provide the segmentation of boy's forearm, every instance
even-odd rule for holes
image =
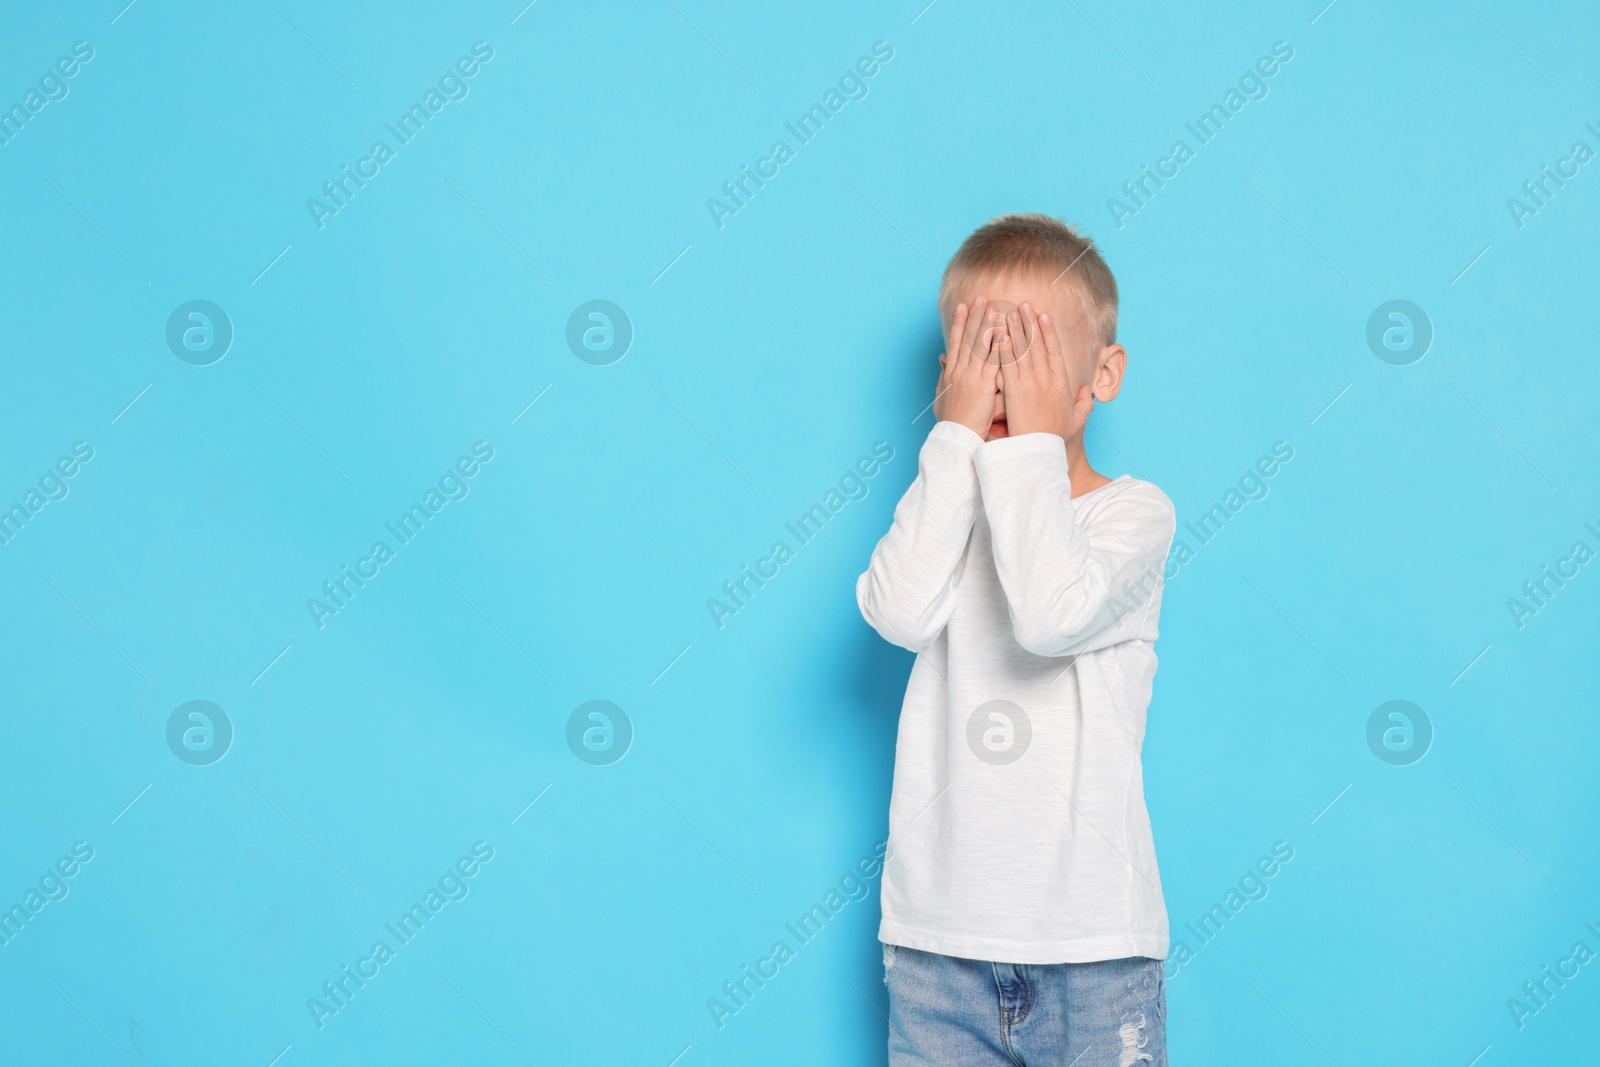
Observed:
[[[936,424],[919,453],[918,475],[896,507],[891,528],[875,547],[868,569],[857,581],[857,599],[864,618],[888,641],[915,651],[930,643],[943,630],[954,604],[954,585],[978,509],[979,485],[971,456],[983,439],[966,427],[942,421]]]
[[[1065,457],[1056,438],[1041,434],[992,441],[976,453],[974,463],[991,532],[996,569],[1010,610],[1015,638],[1026,649],[1044,657],[1070,655],[1142,634],[1138,610],[1159,584],[1163,562],[1172,533],[1170,521],[1152,502],[1133,501],[1097,522],[1092,533],[1077,522]]]

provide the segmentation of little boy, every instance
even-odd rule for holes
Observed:
[[[1152,685],[1163,569],[1175,528],[1174,506],[1151,482],[1096,473],[1085,455],[1083,432],[1094,405],[1119,395],[1127,354],[1116,341],[1116,283],[1092,241],[1046,215],[1013,214],[988,222],[968,238],[946,268],[938,302],[945,336],[933,427],[920,451],[918,472],[856,586],[862,616],[888,641],[917,653],[899,721],[880,931],[891,1007],[890,1064],[1165,1066],[1164,958],[1168,949],[1168,925],[1143,793],[1140,754]]]

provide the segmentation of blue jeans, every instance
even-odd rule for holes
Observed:
[[[885,978],[890,1000],[889,1066],[994,1067],[1166,1067],[1166,1005],[1162,961],[1140,957],[1085,963],[1026,965],[970,960],[902,947],[884,945]]]

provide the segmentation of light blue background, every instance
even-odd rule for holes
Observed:
[[[874,1064],[885,1056],[876,881],[720,1030],[705,1004],[884,837],[896,715],[910,661],[863,625],[849,589],[914,472],[936,368],[936,273],[972,227],[1006,210],[1041,210],[1083,224],[1118,275],[1130,378],[1088,437],[1097,467],[1156,481],[1193,520],[1280,440],[1295,457],[1168,586],[1145,762],[1148,799],[1175,938],[1279,840],[1296,855],[1168,985],[1174,1064],[1535,1064],[1592,1055],[1600,963],[1591,963],[1519,1031],[1506,1002],[1598,925],[1596,650],[1600,565],[1591,563],[1519,631],[1505,602],[1600,523],[1595,418],[1600,162],[1592,162],[1519,230],[1505,202],[1600,123],[1600,19],[1588,5],[1442,0],[1399,9],[1362,0],[1217,6],[935,2],[761,6],[655,0],[624,5],[201,3],[114,0],[11,9],[0,41],[0,101],[9,107],[79,39],[96,55],[1,153],[0,503],[8,507],[80,439],[96,456],[0,553],[4,621],[0,904],[10,905],[80,839],[96,856],[0,953],[0,1001],[8,1063],[269,1065],[384,1063]],[[496,849],[470,888],[319,1031],[305,1004],[478,839]],[[479,439],[496,458],[321,631],[304,605]],[[495,57],[323,230],[304,205],[480,39]],[[880,440],[896,458],[720,631],[705,604]],[[881,39],[895,57],[722,229],[704,204]],[[1105,204],[1279,40],[1295,58],[1121,229]],[[237,334],[224,360],[196,369],[166,349],[168,314],[196,297],[225,307]],[[566,349],[567,315],[596,297],[624,306],[637,334],[624,360],[594,368]],[[166,717],[191,698],[225,707],[237,734],[222,762],[190,767],[165,747]],[[594,697],[626,708],[637,734],[620,763],[586,766],[565,745],[567,715]],[[1368,314],[1394,297],[1425,307],[1437,334],[1424,360],[1390,367],[1365,346]],[[1366,747],[1368,714],[1394,697],[1421,704],[1437,734],[1420,763],[1390,767]]]

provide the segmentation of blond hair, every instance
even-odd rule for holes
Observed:
[[[1115,343],[1118,312],[1118,294],[1115,279],[1092,240],[1057,218],[1035,213],[1011,213],[988,221],[966,238],[945,269],[938,302],[943,309],[955,291],[983,275],[1015,270],[1037,270],[1052,275],[1052,286],[1070,275],[1085,308],[1091,333],[1103,347]]]

